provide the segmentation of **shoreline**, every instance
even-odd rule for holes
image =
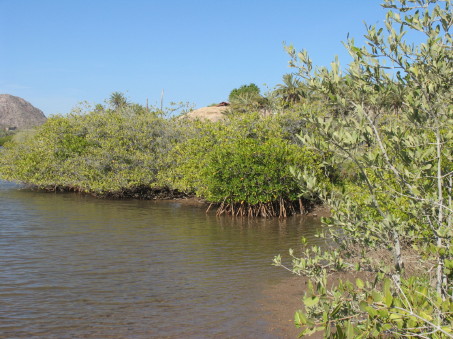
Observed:
[[[270,326],[269,331],[274,334],[279,338],[299,338],[299,334],[302,332],[303,328],[297,328],[294,323],[294,315],[297,310],[303,309],[303,297],[306,290],[306,286],[309,279],[303,276],[290,275],[274,285],[265,287],[262,292],[262,299],[260,303],[262,307],[262,311],[265,315],[265,319]],[[354,282],[357,277],[365,280],[372,280],[372,274],[368,272],[336,272],[329,277],[328,286],[338,284],[339,280]],[[308,336],[304,336],[304,338],[317,339],[323,338],[323,330]]]
[[[121,192],[111,192],[103,194],[97,194],[88,192],[84,192],[79,189],[70,187],[57,187],[39,188],[30,184],[22,183],[17,185],[22,185],[24,189],[33,191],[46,193],[73,194],[78,194],[92,197],[97,199],[118,200],[137,200],[160,201],[177,202],[186,206],[203,207],[208,211],[211,205],[213,206],[212,210],[215,210],[215,206],[221,203],[211,203],[207,202],[202,198],[176,190],[172,190],[164,188],[151,189],[147,187],[138,187],[137,189]],[[309,210],[302,213],[297,213],[294,215],[301,215],[313,217],[330,217],[330,207],[320,204],[311,206]]]

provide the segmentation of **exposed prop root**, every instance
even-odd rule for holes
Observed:
[[[214,203],[210,203],[208,208],[205,213],[207,214],[211,208],[213,204]]]
[[[280,197],[277,201],[255,204],[227,202],[225,199],[218,207],[216,214],[218,216],[225,214],[227,215],[243,217],[275,217],[284,218],[296,214],[302,214],[308,212],[306,209],[304,204],[301,199],[294,201],[288,201]],[[208,212],[212,205],[211,204],[206,212]]]

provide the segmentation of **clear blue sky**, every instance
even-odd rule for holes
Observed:
[[[123,91],[131,101],[145,104],[147,97],[151,105],[159,102],[162,89],[165,90],[165,103],[172,101],[190,102],[199,107],[226,100],[230,91],[234,88],[253,82],[265,90],[264,84],[271,88],[281,82],[282,75],[291,71],[288,65],[289,59],[283,49],[283,42],[291,43],[298,49],[307,48],[315,64],[328,65],[337,54],[344,65],[350,60],[341,43],[349,33],[360,43],[365,32],[364,23],[382,25],[385,15],[379,0],[235,0],[228,1],[184,0],[0,0],[0,92],[22,97],[48,114],[67,114],[78,102],[102,103],[114,91]]]

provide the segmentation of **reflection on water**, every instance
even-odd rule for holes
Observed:
[[[259,299],[262,287],[274,284],[287,275],[283,270],[270,266],[274,254],[286,253],[289,247],[297,247],[302,235],[312,240],[319,223],[316,219],[296,217],[284,221],[259,219],[252,220],[206,215],[203,208],[172,202],[99,200],[74,194],[54,194],[33,192],[19,189],[13,184],[0,181],[0,338],[18,337],[27,338],[179,338],[275,337],[268,333],[268,325],[260,313]]]

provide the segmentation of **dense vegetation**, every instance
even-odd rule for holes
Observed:
[[[162,172],[168,176],[167,185],[179,190],[191,191],[211,202],[220,203],[218,214],[227,213],[235,215],[264,216],[285,216],[304,211],[308,204],[313,203],[314,199],[306,199],[301,196],[297,180],[290,174],[290,166],[295,166],[301,170],[310,170],[319,180],[323,180],[322,164],[316,154],[297,143],[293,135],[286,125],[290,119],[290,114],[264,117],[257,113],[252,113],[245,115],[231,115],[224,123],[219,123],[195,121],[189,124],[190,131],[185,127],[186,136],[184,142],[178,142],[168,156],[172,163],[168,166],[169,170]]]
[[[64,116],[53,116],[33,134],[26,135],[5,145],[0,162],[0,174],[3,179],[25,182],[47,190],[61,190],[83,192],[98,196],[151,198],[195,195],[216,206],[219,214],[225,213],[244,216],[285,216],[303,212],[315,201],[300,196],[297,180],[290,174],[290,166],[310,170],[323,181],[322,165],[314,153],[301,146],[288,124],[296,124],[300,118],[291,113],[276,116],[262,117],[259,113],[231,114],[225,122],[196,121],[184,118],[165,118],[162,111],[155,109],[151,110],[136,104],[129,103],[121,93],[114,92],[108,102],[108,106],[101,105]]]
[[[354,60],[344,71],[336,60],[330,67],[314,68],[306,51],[298,52],[291,46],[287,47],[295,73],[283,76],[283,83],[268,95],[262,96],[256,84],[245,85],[230,92],[231,111],[223,122],[197,121],[181,117],[167,118],[161,109],[150,109],[131,103],[120,93],[113,93],[108,106],[98,105],[84,112],[54,117],[35,131],[6,143],[0,158],[0,178],[26,182],[45,189],[78,191],[101,196],[128,197],[155,197],[181,194],[198,196],[215,206],[218,214],[226,213],[237,216],[285,216],[305,211],[310,204],[320,201],[331,207],[332,217],[326,220],[322,236],[333,246],[316,247],[303,242],[304,250],[298,255],[291,250],[292,267],[286,268],[311,280],[304,301],[305,310],[296,312],[296,325],[304,327],[303,335],[323,330],[326,337],[344,338],[393,337],[453,337],[453,262],[452,258],[453,218],[452,188],[453,184],[452,41],[449,32],[453,21],[450,0],[386,0],[384,6],[389,9],[384,28],[368,26],[366,47],[357,47],[352,39],[345,44]],[[331,278],[338,271],[365,271],[368,281],[330,283]],[[404,42],[405,30],[416,31],[426,39],[418,46]],[[279,255],[273,263],[286,267]]]
[[[141,114],[141,111],[132,108],[119,111],[95,111],[85,115],[71,114],[65,117],[59,116],[52,117],[33,134],[27,137],[23,141],[6,144],[2,159],[2,177],[29,183],[45,189],[89,192],[98,195],[116,195],[146,185],[153,188],[156,181],[156,175],[162,165],[162,155],[169,147],[167,142],[172,136],[166,134],[170,131],[164,127],[167,121],[152,114]]]
[[[4,132],[6,133],[1,132],[3,133],[0,133],[0,146],[2,146],[7,142],[12,140],[13,136],[14,135]]]
[[[452,102],[453,63],[452,39],[449,32],[453,23],[450,1],[404,0],[386,0],[383,7],[389,8],[384,28],[368,26],[366,47],[356,47],[352,39],[345,44],[354,61],[342,72],[338,62],[332,63],[330,68],[314,68],[306,51],[296,52],[292,46],[287,47],[302,84],[326,107],[321,114],[317,112],[306,117],[307,128],[299,136],[305,145],[314,151],[332,155],[325,158],[344,175],[342,185],[325,191],[321,184],[309,187],[303,185],[310,177],[309,173],[296,173],[305,191],[318,193],[332,209],[332,217],[326,221],[322,236],[330,240],[331,247],[310,246],[305,242],[300,256],[291,250],[292,272],[310,277],[309,287],[303,299],[305,310],[296,312],[295,323],[304,328],[302,335],[322,330],[326,337],[345,338],[396,337],[453,338],[453,206],[452,202],[453,162],[453,125]],[[357,278],[356,282],[340,281],[333,285],[329,282],[338,271],[361,271],[368,281]],[[418,46],[404,42],[405,29],[415,31],[426,39]],[[278,255],[273,263],[286,267]]]
[[[248,85],[243,85],[238,88],[233,89],[230,93],[228,99],[231,105],[232,110],[238,112],[248,112],[257,110],[267,108],[269,104],[269,99],[261,95],[259,87],[256,84],[252,83]]]

